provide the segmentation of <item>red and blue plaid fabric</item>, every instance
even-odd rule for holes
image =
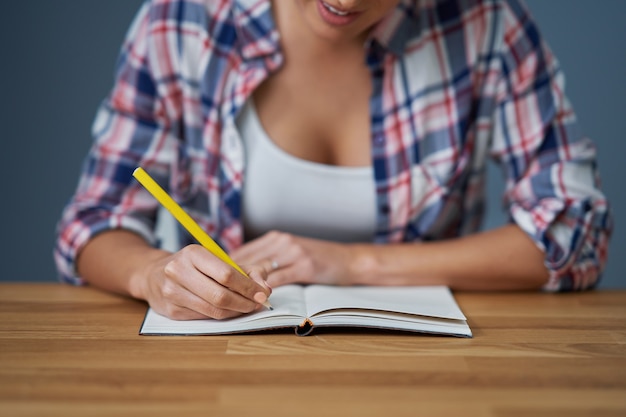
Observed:
[[[486,164],[489,157],[499,163],[507,180],[503,202],[511,217],[545,253],[545,263],[551,274],[546,290],[584,289],[595,285],[604,267],[612,224],[608,203],[600,190],[594,145],[579,129],[575,115],[565,95],[562,72],[521,0],[403,0],[374,30],[364,49],[364,59],[371,71],[373,90],[371,101],[371,146],[377,198],[377,234],[371,238],[374,243],[430,241],[471,234],[479,229],[483,213]],[[123,228],[134,231],[156,244],[154,229],[158,204],[130,175],[141,165],[228,251],[242,244],[241,195],[245,159],[243,146],[235,125],[235,117],[256,88],[283,64],[283,55],[269,0],[155,0],[146,2],[133,22],[121,51],[113,89],[100,108],[93,126],[94,144],[85,161],[77,191],[65,209],[59,225],[55,259],[64,281],[80,283],[75,271],[75,257],[91,236],[108,229]],[[180,243],[190,243],[190,237],[181,230]]]

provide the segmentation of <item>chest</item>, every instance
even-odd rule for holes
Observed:
[[[290,154],[299,158],[328,165],[347,166],[365,166],[371,164],[369,101],[372,89],[369,70],[361,63],[362,57],[337,63],[289,62],[277,73],[268,78],[254,93],[254,100],[262,126],[275,144]]]

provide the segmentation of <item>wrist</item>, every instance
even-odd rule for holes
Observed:
[[[352,246],[350,260],[348,267],[348,274],[349,284],[354,285],[375,285],[377,281],[376,277],[380,277],[380,261],[377,255],[376,246],[372,245],[357,244]]]
[[[144,300],[147,300],[148,296],[148,285],[150,280],[156,277],[156,264],[165,257],[170,255],[170,253],[159,249],[149,249],[148,251],[142,250],[136,254],[135,259],[140,259],[135,264],[131,271],[129,271],[128,290],[131,297]]]

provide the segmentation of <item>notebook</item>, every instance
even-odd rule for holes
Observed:
[[[231,319],[222,320],[206,319],[200,320],[178,321],[166,318],[149,308],[139,332],[143,335],[208,335],[231,334],[291,328],[300,336],[308,335],[317,328],[334,327],[362,327],[466,337],[472,337],[472,333],[463,314],[449,289],[444,286],[413,286],[409,287],[365,286],[342,287],[319,285],[288,285],[274,289],[270,299],[275,310],[261,310]]]

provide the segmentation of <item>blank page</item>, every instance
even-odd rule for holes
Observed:
[[[312,285],[305,288],[305,295],[307,311],[309,317],[324,311],[340,309],[359,309],[393,311],[410,314],[451,319],[466,320],[448,288],[444,286],[402,287],[359,287],[343,287],[316,285]]]

